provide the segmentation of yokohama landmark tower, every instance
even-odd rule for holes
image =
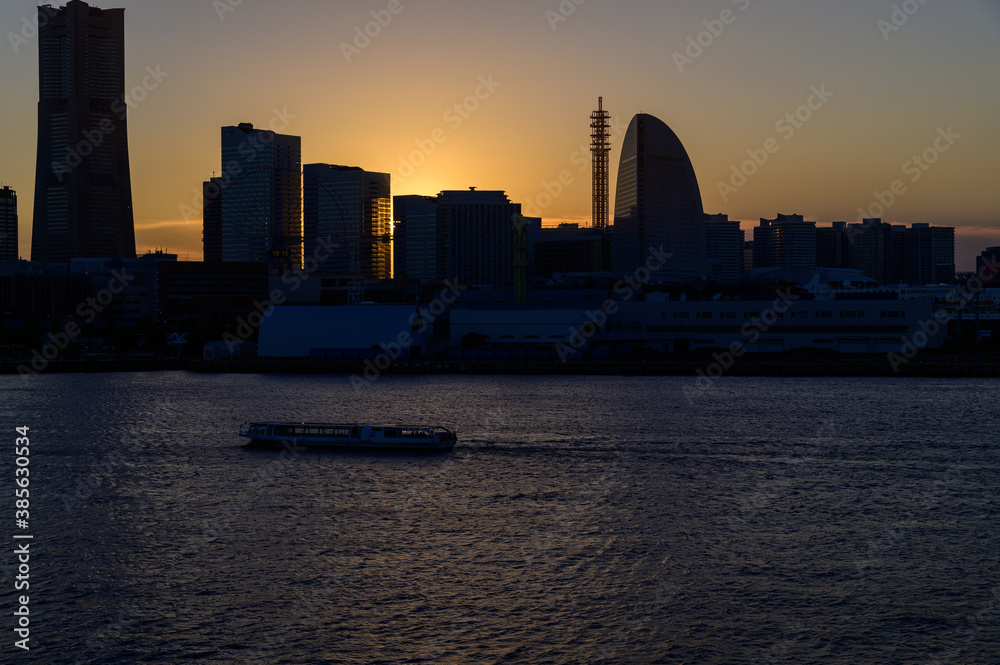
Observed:
[[[96,9],[79,0],[72,0],[57,10],[48,5],[39,7],[39,86],[37,158],[31,256],[34,261],[64,262],[79,257],[136,258],[124,93],[124,9]]]

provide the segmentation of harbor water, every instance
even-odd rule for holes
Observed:
[[[986,664],[1000,662],[1000,420],[995,381],[985,379],[725,378],[698,391],[686,377],[385,376],[356,386],[344,376],[214,375],[179,372],[0,376],[0,416],[6,454],[0,457],[8,553],[15,548],[13,536],[30,534],[30,589],[14,590],[19,564],[11,552],[0,559],[4,663],[143,663],[603,663]],[[236,434],[244,421],[268,420],[442,425],[459,432],[454,452],[414,455],[246,448]],[[30,525],[19,530],[14,520],[17,426],[30,432]],[[30,595],[30,652],[14,646],[21,595]]]

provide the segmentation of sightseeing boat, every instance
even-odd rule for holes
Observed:
[[[248,443],[258,445],[280,445],[337,448],[409,451],[439,451],[454,448],[456,441],[456,433],[441,426],[416,426],[261,422],[244,423],[240,430],[239,436],[249,439]]]

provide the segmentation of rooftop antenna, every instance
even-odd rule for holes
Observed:
[[[598,228],[604,228],[608,227],[609,211],[609,173],[610,131],[610,114],[603,109],[603,97],[599,97],[598,109],[591,114],[591,125],[593,177],[593,195],[592,226]]]

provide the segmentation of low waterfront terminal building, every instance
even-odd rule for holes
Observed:
[[[439,300],[417,305],[280,306],[264,319],[260,333],[260,357],[346,359],[391,349],[409,357],[432,357],[474,351],[473,357],[521,359],[533,357],[598,359],[639,354],[685,353],[737,347],[747,353],[775,353],[803,349],[850,353],[889,353],[898,351],[907,339],[919,338],[922,348],[938,348],[945,340],[948,326],[933,326],[936,304],[930,300],[903,300],[898,297],[819,299],[804,290],[788,287],[755,293],[691,295],[661,291],[648,292],[610,288],[529,290],[528,302],[516,303],[511,291],[469,288],[447,305]]]

